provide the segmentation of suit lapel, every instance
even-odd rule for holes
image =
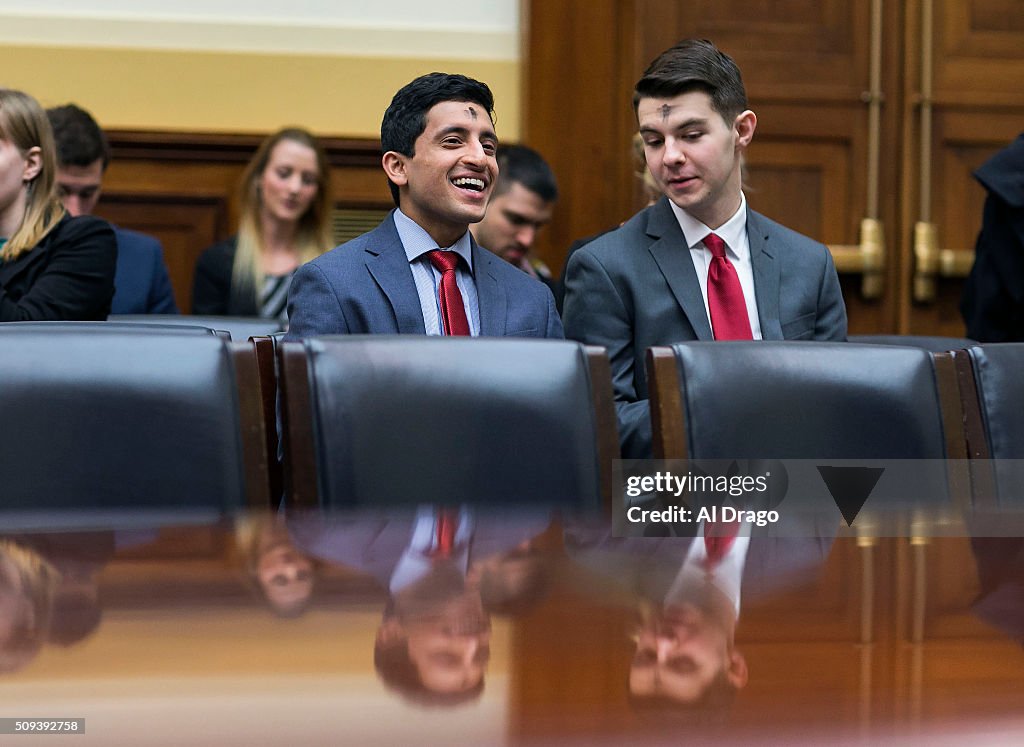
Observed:
[[[763,340],[784,340],[781,326],[779,305],[780,265],[769,242],[769,232],[758,214],[748,208],[747,215],[747,232],[750,251],[759,321]]]
[[[367,255],[366,267],[390,303],[398,334],[425,334],[425,327],[419,302],[419,297],[406,254],[394,224],[393,214],[389,216],[374,232],[373,240],[365,251]]]
[[[504,286],[500,284],[492,271],[492,263],[499,260],[490,252],[482,249],[471,239],[474,273],[479,305],[480,335],[488,337],[504,336],[507,318],[507,296]]]
[[[648,248],[654,260],[658,265],[673,294],[689,321],[698,340],[714,340],[699,283],[687,243],[667,199],[662,197],[649,212],[647,235],[657,240]]]

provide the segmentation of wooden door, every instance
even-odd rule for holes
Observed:
[[[1019,0],[913,0],[907,3],[905,30],[906,44],[903,104],[903,163],[901,170],[903,208],[900,223],[905,245],[901,260],[914,277],[900,298],[900,330],[915,334],[964,334],[958,308],[963,279],[970,267],[985,194],[971,173],[994,153],[1007,145],[1024,129],[1024,3]]]

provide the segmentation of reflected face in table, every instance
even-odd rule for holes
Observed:
[[[424,687],[436,693],[455,693],[468,691],[476,687],[483,679],[490,656],[491,625],[489,616],[484,611],[478,594],[469,591],[438,608],[432,614],[406,620],[403,625],[406,633],[409,658],[418,673]]]
[[[686,704],[699,702],[712,687],[741,687],[746,684],[746,665],[741,654],[733,648],[731,632],[716,617],[691,604],[681,604],[652,615],[641,624],[636,636],[636,650],[630,666],[629,689],[634,697],[664,697]]]
[[[298,551],[289,543],[285,542],[271,546],[260,554],[257,570],[257,580],[267,601],[274,610],[282,614],[301,608],[308,602],[313,590],[314,580],[313,565],[309,558]]]

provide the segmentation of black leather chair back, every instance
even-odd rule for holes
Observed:
[[[606,359],[604,380],[594,380],[584,346],[566,341],[365,336],[317,338],[282,344],[288,439],[286,470],[292,504],[318,503],[327,507],[421,503],[479,503],[505,507],[534,502],[587,507],[601,505],[615,442],[613,424]],[[607,410],[597,414],[592,396],[595,390],[606,393]],[[316,485],[301,485],[305,475],[316,473]]]
[[[677,344],[670,349],[675,361],[685,421],[687,451],[692,458],[891,459],[943,459],[946,454],[936,379],[928,352],[922,349],[835,343],[766,342],[746,343],[694,343]]]
[[[227,511],[252,503],[266,503],[265,463],[261,474],[254,451],[244,448],[263,436],[256,411],[240,407],[240,401],[258,403],[254,373],[252,392],[240,397],[236,378],[246,366],[235,361],[236,351],[219,336],[191,329],[142,330],[98,323],[91,325],[0,325],[0,419],[5,431],[0,456],[0,508],[6,510],[89,510],[122,511],[180,509]]]
[[[873,493],[879,507],[907,509],[955,504],[959,510],[967,503],[969,486],[955,375],[951,359],[939,380],[931,353],[921,348],[844,343],[760,341],[756,342],[698,342],[678,344],[668,348],[651,348],[648,371],[655,386],[652,407],[656,456],[694,460],[755,460],[801,460],[781,464],[791,477],[799,475],[800,495],[817,495],[820,468],[882,468],[888,474]]]

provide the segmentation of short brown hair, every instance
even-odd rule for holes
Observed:
[[[702,91],[710,96],[712,108],[728,122],[749,107],[740,71],[734,60],[708,40],[685,39],[662,53],[651,63],[635,86],[633,98],[634,112],[642,98],[669,98],[692,91]]]

